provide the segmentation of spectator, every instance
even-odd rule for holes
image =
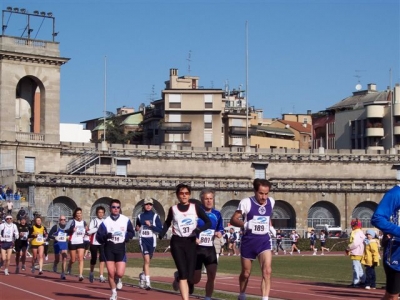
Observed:
[[[364,254],[361,262],[365,267],[366,278],[365,283],[365,289],[376,289],[376,278],[375,267],[379,265],[379,261],[380,257],[378,247],[379,240],[376,237],[376,232],[370,229],[366,231],[366,238],[365,242]]]
[[[236,232],[235,233],[234,228],[230,228],[230,235],[228,241],[228,256],[230,256],[230,251],[232,251],[232,255],[236,256],[236,250],[235,252],[236,246],[237,235]]]
[[[21,219],[26,217],[26,210],[25,212],[24,207],[20,207],[22,208],[18,211],[17,216],[17,220],[20,221]]]
[[[13,202],[10,200],[8,200],[7,203],[7,215],[12,215],[12,211],[14,206]]]
[[[365,235],[361,229],[361,221],[357,219],[351,221],[352,231],[350,237],[350,243],[347,248],[346,252],[350,257],[352,261],[353,271],[353,281],[350,287],[359,287],[364,284],[365,280],[365,275],[361,264],[361,260],[364,252],[364,245]]]

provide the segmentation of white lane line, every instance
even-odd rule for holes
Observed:
[[[58,281],[49,280],[42,278],[38,278],[36,279],[40,280],[53,283],[53,284],[57,284],[63,286],[70,287],[74,287],[72,288],[77,289],[93,293],[93,292],[98,294],[105,295],[109,295],[111,294],[111,290],[110,289],[110,293],[105,293],[97,291],[94,289],[90,289],[78,287],[72,284],[68,284],[57,282]],[[118,299],[132,300],[130,299],[132,298],[125,298],[121,296],[118,294]],[[118,293],[118,291],[116,292]]]
[[[50,300],[54,300],[56,299],[46,297],[42,295],[35,293],[29,291],[24,289],[18,288],[12,285],[7,284],[2,282],[0,282],[0,284],[8,287],[11,288],[33,295],[46,299]]]

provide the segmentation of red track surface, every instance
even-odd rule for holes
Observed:
[[[0,299],[19,299],[23,300],[50,299],[64,300],[71,299],[109,299],[111,293],[109,288],[108,283],[100,283],[96,281],[92,284],[85,278],[84,282],[79,282],[77,277],[73,276],[67,276],[67,280],[59,280],[59,274],[48,272],[44,272],[44,274],[39,276],[37,271],[33,274],[28,270],[19,274],[4,275],[3,271],[0,272]],[[271,290],[270,299],[288,299],[295,300],[318,299],[337,300],[346,298],[346,300],[355,300],[380,299],[384,293],[383,289],[371,290],[349,288],[337,285],[273,278]],[[158,300],[156,299],[168,300],[181,299],[178,294],[153,290],[147,291],[134,286],[125,286],[122,290],[118,292],[118,300],[125,300],[131,299],[140,300]],[[216,290],[234,293],[238,293],[238,275],[234,274],[231,276],[218,276],[218,273],[215,288]],[[252,276],[247,289],[248,295],[256,295],[260,296],[260,277]],[[153,276],[152,281],[172,283],[172,277],[161,277]],[[205,287],[206,275],[203,274],[203,278],[197,287]],[[130,254],[129,257],[140,257],[140,254]],[[202,290],[197,289],[195,293],[203,294]],[[11,265],[10,270],[13,274],[15,267]]]

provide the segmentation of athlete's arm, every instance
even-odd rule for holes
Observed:
[[[243,216],[242,211],[240,210],[236,210],[230,220],[230,224],[233,226],[237,227],[244,228],[244,222],[241,220],[240,220]]]
[[[163,230],[163,227],[160,219],[158,215],[156,217],[155,224],[152,225],[151,228],[154,232],[159,233]]]
[[[173,218],[173,213],[172,208],[171,206],[168,212],[167,218],[164,223],[162,231],[159,234],[159,239],[162,239],[165,235],[171,225]]]
[[[105,226],[103,222],[99,227],[97,232],[96,237],[97,242],[101,244],[105,244],[107,240],[107,234],[108,234],[106,226]]]
[[[198,226],[195,230],[196,231],[196,235],[197,234],[210,228],[211,228],[212,224],[209,218],[205,212],[199,205],[195,205],[197,215],[204,223],[204,225],[199,228]]]
[[[129,220],[128,219],[127,228],[125,239],[126,242],[133,238],[135,236],[135,232],[131,221]]]
[[[51,229],[48,236],[48,239],[55,239],[54,235],[56,231],[58,226],[56,225],[54,225]]]
[[[90,221],[89,230],[87,232],[89,235],[92,234],[96,233],[98,231],[98,227],[96,225],[96,219],[94,219]]]

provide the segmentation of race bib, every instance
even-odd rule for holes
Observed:
[[[214,230],[209,229],[204,231],[199,234],[199,245],[202,246],[213,246],[213,239],[215,231],[216,230]]]
[[[112,233],[112,241],[115,243],[120,243],[124,242],[125,238],[123,235],[123,234],[121,231],[117,231]]]
[[[43,234],[38,234],[36,238],[36,241],[40,243],[45,241],[44,240]]]
[[[67,234],[63,232],[59,232],[57,238],[58,236],[58,241],[61,242],[66,242],[67,235],[65,235]]]
[[[153,231],[146,227],[145,228],[141,230],[141,236],[146,238],[153,237]]]
[[[27,240],[28,236],[28,232],[22,232],[22,237],[21,235],[20,240]]]
[[[187,237],[191,235],[193,231],[196,227],[197,223],[191,218],[184,218],[179,220],[178,225],[182,237]]]
[[[85,228],[81,226],[79,226],[78,228],[77,226],[76,235],[78,237],[83,237],[85,233]]]
[[[268,233],[269,233],[270,219],[270,217],[268,216],[254,216],[252,220],[250,220],[250,224],[249,229],[251,230],[252,234],[260,235],[264,235]]]

